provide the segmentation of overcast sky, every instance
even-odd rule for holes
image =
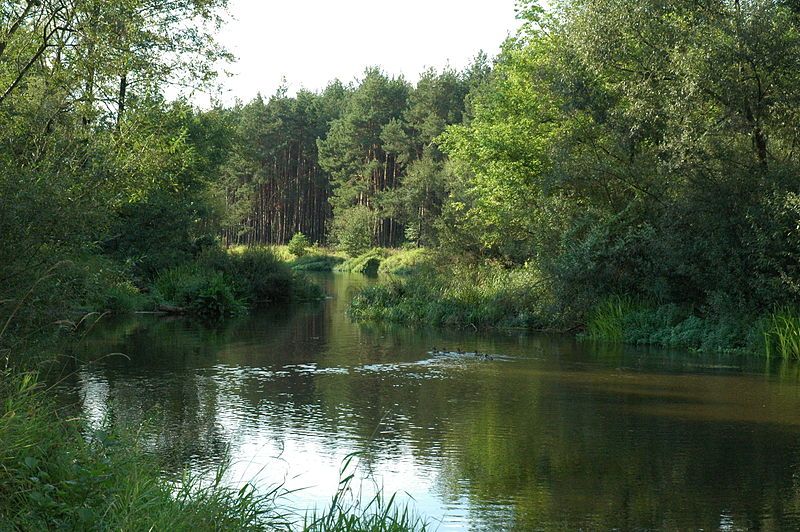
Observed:
[[[367,65],[379,65],[389,74],[402,74],[411,81],[415,81],[419,73],[427,67],[442,68],[448,64],[462,69],[481,49],[494,56],[504,39],[519,26],[515,19],[514,0],[231,0],[230,10],[234,18],[223,30],[219,39],[239,60],[226,68],[234,75],[222,81],[224,86],[223,101],[230,104],[236,97],[247,100],[259,93],[270,96],[286,77],[291,93],[300,88],[315,90],[324,88],[330,80],[337,78],[347,82],[359,77]]]

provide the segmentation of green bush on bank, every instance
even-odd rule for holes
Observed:
[[[298,232],[292,237],[287,246],[289,252],[298,258],[303,256],[307,253],[307,249],[311,244],[308,238],[302,233]]]
[[[315,284],[307,281],[301,274],[294,272],[268,248],[249,248],[227,251],[220,248],[211,248],[202,252],[195,263],[170,269],[160,274],[154,284],[157,294],[163,301],[209,319],[241,314],[248,308],[253,308],[279,302],[313,300],[322,298],[321,289]]]
[[[417,266],[416,273],[406,278],[394,278],[365,289],[352,302],[350,312],[354,318],[360,320],[462,327],[544,328],[552,326],[556,321],[546,309],[548,300],[537,271],[530,268],[510,270],[496,264],[480,265],[463,265],[444,266],[451,262],[451,258],[437,257]]]

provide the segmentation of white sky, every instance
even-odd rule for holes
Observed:
[[[449,65],[462,69],[481,49],[494,56],[505,38],[519,27],[514,12],[516,0],[231,0],[230,11],[235,18],[223,30],[219,39],[239,60],[226,68],[234,76],[221,80],[224,88],[222,101],[229,104],[237,98],[247,101],[260,92],[266,96],[273,94],[285,76],[291,93],[300,88],[320,90],[337,77],[346,83],[360,77],[367,66],[380,66],[389,74],[402,74],[413,83],[427,66],[439,68]]]

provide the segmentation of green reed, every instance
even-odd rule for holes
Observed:
[[[785,359],[800,359],[800,313],[795,309],[785,308],[775,312],[766,319],[763,332],[766,355],[770,357],[774,355],[779,356]]]

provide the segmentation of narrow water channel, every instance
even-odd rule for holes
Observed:
[[[108,321],[95,330],[79,349],[83,360],[68,390],[93,424],[101,424],[106,416],[130,425],[143,424],[148,443],[172,470],[215,467],[228,452],[232,459],[228,482],[252,481],[265,488],[280,484],[293,492],[286,501],[297,509],[326,506],[337,487],[342,463],[349,454],[361,451],[356,484],[368,495],[377,486],[400,496],[442,530],[666,528],[671,529],[800,529],[800,372],[796,367],[756,360],[590,344],[558,336],[418,330],[352,324],[344,312],[353,293],[370,280],[360,276],[322,275],[317,278],[332,297],[324,303],[278,309],[212,327],[185,320],[144,317]],[[491,358],[430,353],[434,349],[492,354]]]

